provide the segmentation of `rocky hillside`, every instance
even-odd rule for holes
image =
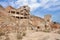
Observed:
[[[60,36],[60,24],[59,24],[55,22],[50,21],[52,22],[48,21],[47,21],[43,18],[31,15],[30,14],[28,19],[20,19],[10,16],[10,13],[6,12],[5,7],[4,9],[1,5],[0,7],[0,40],[55,40],[55,39],[54,38],[56,38],[56,40],[59,40],[60,40],[59,38]],[[38,35],[37,36],[37,34],[38,34]],[[53,34],[54,34],[54,35],[53,36]],[[57,37],[55,37],[55,36],[56,36]],[[42,39],[40,39],[40,38],[41,38]]]

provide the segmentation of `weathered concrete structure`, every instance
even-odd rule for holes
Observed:
[[[10,15],[16,18],[21,19],[28,19],[30,14],[29,15],[30,9],[28,6],[23,6],[18,9],[13,8],[13,7],[10,6],[6,8],[6,10],[9,14],[10,12]]]

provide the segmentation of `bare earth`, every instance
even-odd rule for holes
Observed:
[[[60,40],[60,34],[52,33],[40,32],[30,32],[28,33],[27,34],[25,37],[24,36],[22,40]]]

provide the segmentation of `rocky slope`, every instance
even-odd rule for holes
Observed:
[[[52,22],[47,24],[49,25],[47,27],[46,22],[44,19],[45,18],[41,18],[36,16],[30,15],[30,18],[28,19],[18,19],[10,16],[10,14],[5,11],[5,9],[0,6],[0,40],[60,40],[59,38],[60,36],[60,24]],[[30,30],[31,30],[31,31],[30,32]],[[55,38],[55,36],[56,36],[56,37]]]
[[[32,32],[34,31],[30,32],[28,31],[26,36],[22,38],[24,39],[21,40],[60,40],[60,34],[53,33],[51,32],[52,33],[40,32]],[[28,32],[29,32],[29,33],[28,34]]]

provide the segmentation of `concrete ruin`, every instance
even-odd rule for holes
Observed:
[[[28,6],[23,6],[18,9],[16,9],[10,6],[9,5],[6,9],[7,12],[13,17],[20,19],[28,19],[30,14],[29,15],[30,9]]]

